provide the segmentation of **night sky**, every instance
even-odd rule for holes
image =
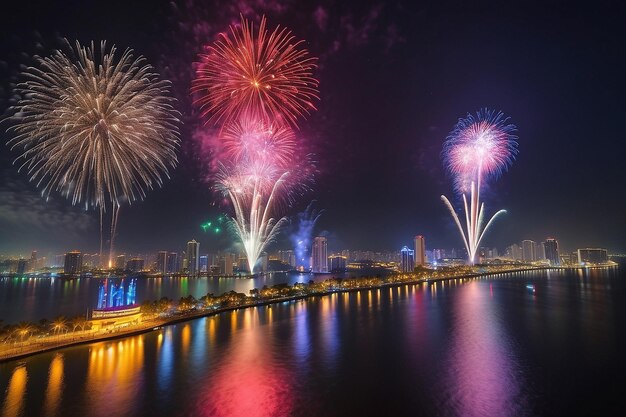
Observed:
[[[118,244],[119,251],[149,252],[162,249],[180,250],[191,237],[200,240],[203,252],[230,247],[233,236],[210,237],[201,233],[201,222],[231,211],[213,191],[206,177],[206,163],[191,135],[200,127],[188,93],[197,51],[242,14],[255,19],[266,13],[270,26],[287,25],[320,61],[316,74],[321,84],[319,110],[302,123],[298,134],[306,145],[302,152],[315,152],[319,172],[312,190],[284,213],[290,215],[303,211],[311,200],[324,211],[316,230],[329,236],[329,250],[352,249],[397,250],[416,234],[425,234],[428,247],[462,247],[459,235],[439,196],[453,196],[452,181],[441,163],[442,143],[458,118],[484,107],[503,110],[518,127],[519,156],[509,171],[489,185],[485,198],[489,213],[505,207],[509,213],[494,225],[483,244],[501,248],[524,239],[542,240],[554,235],[568,251],[583,246],[602,246],[614,251],[626,251],[626,185],[624,119],[626,115],[626,12],[622,6],[604,6],[594,3],[585,8],[570,4],[512,7],[501,2],[479,6],[437,2],[437,6],[415,5],[420,2],[311,1],[182,1],[175,4],[165,1],[86,1],[4,2],[0,27],[0,107],[4,113],[12,103],[12,89],[22,65],[32,64],[32,54],[48,55],[61,45],[62,37],[83,42],[106,40],[122,49],[130,47],[147,58],[164,78],[172,80],[183,122],[180,164],[163,188],[150,192],[146,200],[121,208]],[[75,207],[58,195],[46,203],[11,162],[18,154],[2,145],[0,152],[0,252],[28,254],[31,249],[63,251],[75,248],[95,252],[99,244],[97,215]],[[288,248],[288,239],[281,238],[274,248]],[[2,142],[9,138],[2,123]]]

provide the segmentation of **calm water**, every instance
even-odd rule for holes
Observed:
[[[623,415],[626,401],[622,387],[626,385],[626,279],[623,268],[611,270],[504,274],[493,278],[356,292],[239,311],[171,326],[144,335],[67,349],[0,366],[0,412],[4,415],[111,416],[144,415],[253,416],[403,416],[415,415],[486,416],[551,415]],[[534,295],[525,288],[530,282],[537,286]]]
[[[25,320],[35,322],[43,318],[50,319],[60,315],[71,317],[84,314],[97,306],[98,288],[101,280],[97,278],[82,278],[73,280],[28,278],[12,278],[0,277],[0,318],[6,323],[16,323]],[[211,292],[217,295],[233,290],[248,294],[250,289],[284,283],[306,282],[313,280],[328,279],[330,275],[321,275],[290,273],[275,273],[253,279],[237,278],[193,278],[181,277],[137,278],[137,302],[165,297],[176,299],[190,295],[199,298]]]

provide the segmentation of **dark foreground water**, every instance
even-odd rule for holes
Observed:
[[[355,292],[239,311],[171,326],[139,336],[72,348],[0,365],[0,412],[4,415],[111,416],[156,415],[223,416],[408,416],[420,415],[483,416],[562,415],[622,415],[626,409],[626,337],[626,282],[622,269],[604,270],[504,274],[491,278]],[[537,286],[534,294],[525,287],[532,282]]]

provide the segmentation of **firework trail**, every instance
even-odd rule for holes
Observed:
[[[480,195],[481,187],[488,178],[496,178],[504,172],[512,163],[518,151],[515,133],[517,129],[502,112],[486,109],[481,109],[474,115],[468,114],[466,118],[460,119],[448,136],[443,148],[444,163],[454,177],[456,190],[462,194],[465,213],[466,232],[463,228],[462,223],[449,200],[442,195],[442,200],[449,210],[462,236],[468,255],[468,260],[471,265],[475,262],[475,256],[481,241],[489,227],[495,219],[506,211],[500,210],[494,214],[484,226],[484,203],[480,203]],[[469,191],[470,197],[469,205],[466,195]]]
[[[228,196],[234,207],[235,215],[232,219],[231,226],[242,242],[247,258],[250,272],[254,274],[254,268],[260,255],[269,243],[273,241],[279,231],[286,221],[286,217],[278,218],[274,217],[281,202],[291,203],[293,197],[306,189],[306,183],[312,179],[307,158],[301,158],[296,155],[296,147],[295,136],[290,128],[268,126],[262,121],[245,120],[236,122],[224,129],[222,141],[224,150],[217,179],[219,189]]]
[[[198,96],[194,104],[199,107],[203,118],[208,118],[208,122],[227,125],[230,121],[253,115],[255,119],[262,118],[265,122],[287,124],[297,128],[297,119],[306,115],[315,108],[314,101],[318,100],[318,82],[312,75],[316,60],[286,28],[277,27],[270,33],[266,28],[266,18],[262,18],[259,28],[255,31],[254,24],[242,17],[240,26],[230,26],[230,33],[220,33],[220,39],[207,48],[207,53],[200,54],[200,60],[192,86],[192,92]]]
[[[10,120],[14,123],[10,129],[16,134],[7,144],[22,151],[16,161],[23,160],[20,169],[26,169],[30,181],[35,182],[46,199],[54,191],[59,192],[75,204],[84,204],[86,208],[98,208],[100,212],[101,238],[101,254],[103,218],[107,206],[111,206],[111,221],[109,263],[113,254],[113,245],[120,204],[145,198],[147,191],[162,184],[162,175],[168,176],[169,169],[177,166],[176,150],[178,146],[177,114],[172,105],[173,99],[168,96],[170,83],[159,79],[153,68],[141,56],[134,58],[132,49],[126,49],[117,61],[115,45],[107,51],[105,42],[101,43],[98,56],[93,44],[85,47],[76,42],[74,49],[67,43],[68,54],[58,49],[51,57],[37,58],[38,66],[27,68],[23,74],[25,81],[16,86],[16,91],[21,97]]]

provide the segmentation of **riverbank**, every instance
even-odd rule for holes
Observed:
[[[295,301],[327,296],[336,293],[343,293],[419,284],[451,280],[465,280],[508,273],[546,270],[551,269],[563,269],[563,267],[519,267],[517,268],[506,268],[481,272],[465,273],[457,275],[438,276],[434,274],[428,275],[407,274],[388,277],[386,282],[378,282],[383,280],[378,277],[340,280],[336,279],[330,279],[323,282],[327,289],[321,290],[308,288],[308,292],[286,296],[276,296],[269,298],[257,298],[247,297],[245,302],[235,305],[194,309],[164,316],[147,319],[138,324],[114,330],[96,331],[84,331],[43,337],[23,342],[8,343],[6,347],[0,346],[0,362],[5,362],[17,360],[30,356],[72,346],[118,339],[150,332],[160,327],[245,308],[258,307],[285,302]],[[362,285],[349,286],[356,282]]]

